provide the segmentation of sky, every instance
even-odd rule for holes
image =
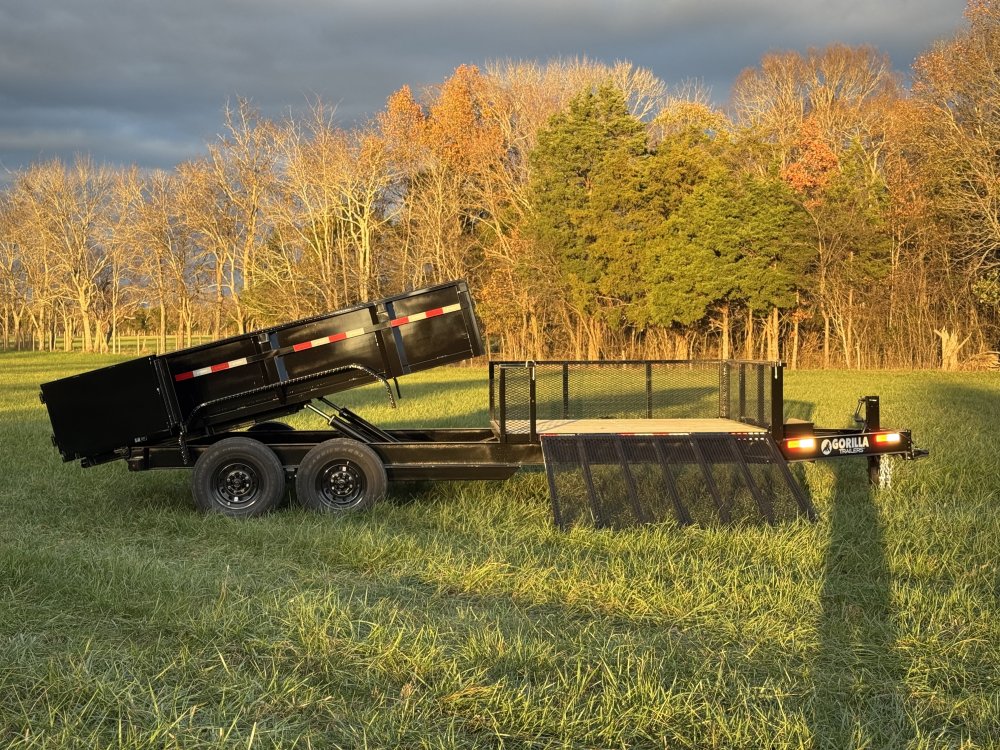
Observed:
[[[243,96],[266,116],[279,118],[304,112],[317,97],[336,107],[336,119],[346,128],[378,113],[391,93],[406,84],[416,91],[444,80],[462,63],[482,65],[491,60],[584,57],[609,63],[625,59],[650,70],[670,86],[694,79],[710,88],[715,102],[725,105],[735,76],[773,50],[802,50],[837,42],[874,45],[887,54],[901,74],[935,40],[949,37],[962,27],[963,0],[491,0],[43,0],[0,0],[0,185],[33,161],[88,155],[99,163],[164,169],[201,154],[222,130],[225,105]]]

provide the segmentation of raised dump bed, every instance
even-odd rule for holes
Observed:
[[[378,378],[388,379],[484,354],[484,350],[467,284],[456,281],[241,335],[160,356],[150,356],[43,384],[40,391],[53,427],[53,441],[66,461],[79,459],[86,466],[128,456],[130,450],[174,440],[185,442],[261,419],[272,419],[300,410],[316,397],[332,394]]]

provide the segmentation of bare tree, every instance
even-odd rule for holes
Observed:
[[[186,199],[185,192],[190,186],[181,174],[153,171],[145,179],[123,182],[119,200],[124,204],[134,206],[132,220],[119,231],[123,260],[134,258],[138,273],[135,281],[144,293],[142,300],[133,300],[134,304],[154,305],[158,315],[157,338],[157,351],[166,351],[168,330],[171,321],[175,322],[175,342],[178,347],[192,344],[194,308],[208,282],[207,255],[197,243],[193,231],[183,219],[183,208]]]
[[[225,113],[226,133],[217,143],[210,145],[207,159],[182,165],[179,169],[187,184],[184,193],[184,221],[214,258],[216,308],[214,325],[216,336],[221,332],[223,314],[227,313],[239,332],[246,332],[249,321],[241,300],[242,291],[252,285],[256,255],[269,239],[269,228],[262,210],[274,185],[277,150],[275,146],[275,126],[258,115],[247,101],[241,99],[235,108],[227,108]]]
[[[22,219],[18,214],[17,205],[11,192],[0,193],[0,309],[3,349],[11,348],[12,343],[20,347],[21,322],[27,309],[29,294],[26,282],[22,258]]]

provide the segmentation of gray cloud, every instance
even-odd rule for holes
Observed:
[[[313,96],[338,105],[338,118],[349,124],[377,112],[391,92],[405,83],[417,89],[443,80],[458,64],[508,58],[544,60],[555,56],[585,56],[610,61],[626,59],[650,69],[669,84],[696,77],[712,87],[717,101],[724,102],[735,75],[772,49],[802,49],[836,41],[873,44],[889,54],[902,73],[934,39],[948,36],[961,25],[961,3],[936,0],[757,0],[753,2],[692,0],[515,0],[491,3],[474,0],[121,0],[6,0],[0,8],[0,169],[16,169],[39,159],[85,153],[102,162],[165,168],[200,153],[220,129],[225,101],[245,95],[270,117],[302,110]]]

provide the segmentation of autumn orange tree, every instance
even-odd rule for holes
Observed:
[[[941,341],[943,363],[949,368],[957,367],[960,350],[976,330],[976,315],[983,314],[995,322],[999,310],[990,303],[990,295],[975,294],[975,288],[986,288],[1000,266],[1000,125],[1000,88],[997,84],[997,66],[1000,59],[1000,7],[989,0],[969,0],[966,11],[968,27],[949,40],[939,42],[927,53],[919,58],[914,68],[914,99],[920,127],[919,158],[914,160],[930,193],[936,220],[947,225],[946,242],[949,272],[962,278],[965,293],[951,298],[956,302],[935,330]],[[981,306],[968,304],[978,299]]]
[[[821,344],[823,365],[830,366],[833,336],[838,337],[844,364],[850,367],[878,361],[880,341],[871,338],[874,308],[870,301],[885,273],[883,260],[888,251],[881,220],[886,194],[884,171],[887,117],[900,98],[899,78],[891,71],[887,57],[873,48],[832,45],[824,49],[766,55],[759,67],[745,71],[734,85],[734,101],[747,168],[763,175],[777,171],[799,196],[800,203],[813,222],[817,262],[814,282],[801,300],[813,303],[822,323]]]

